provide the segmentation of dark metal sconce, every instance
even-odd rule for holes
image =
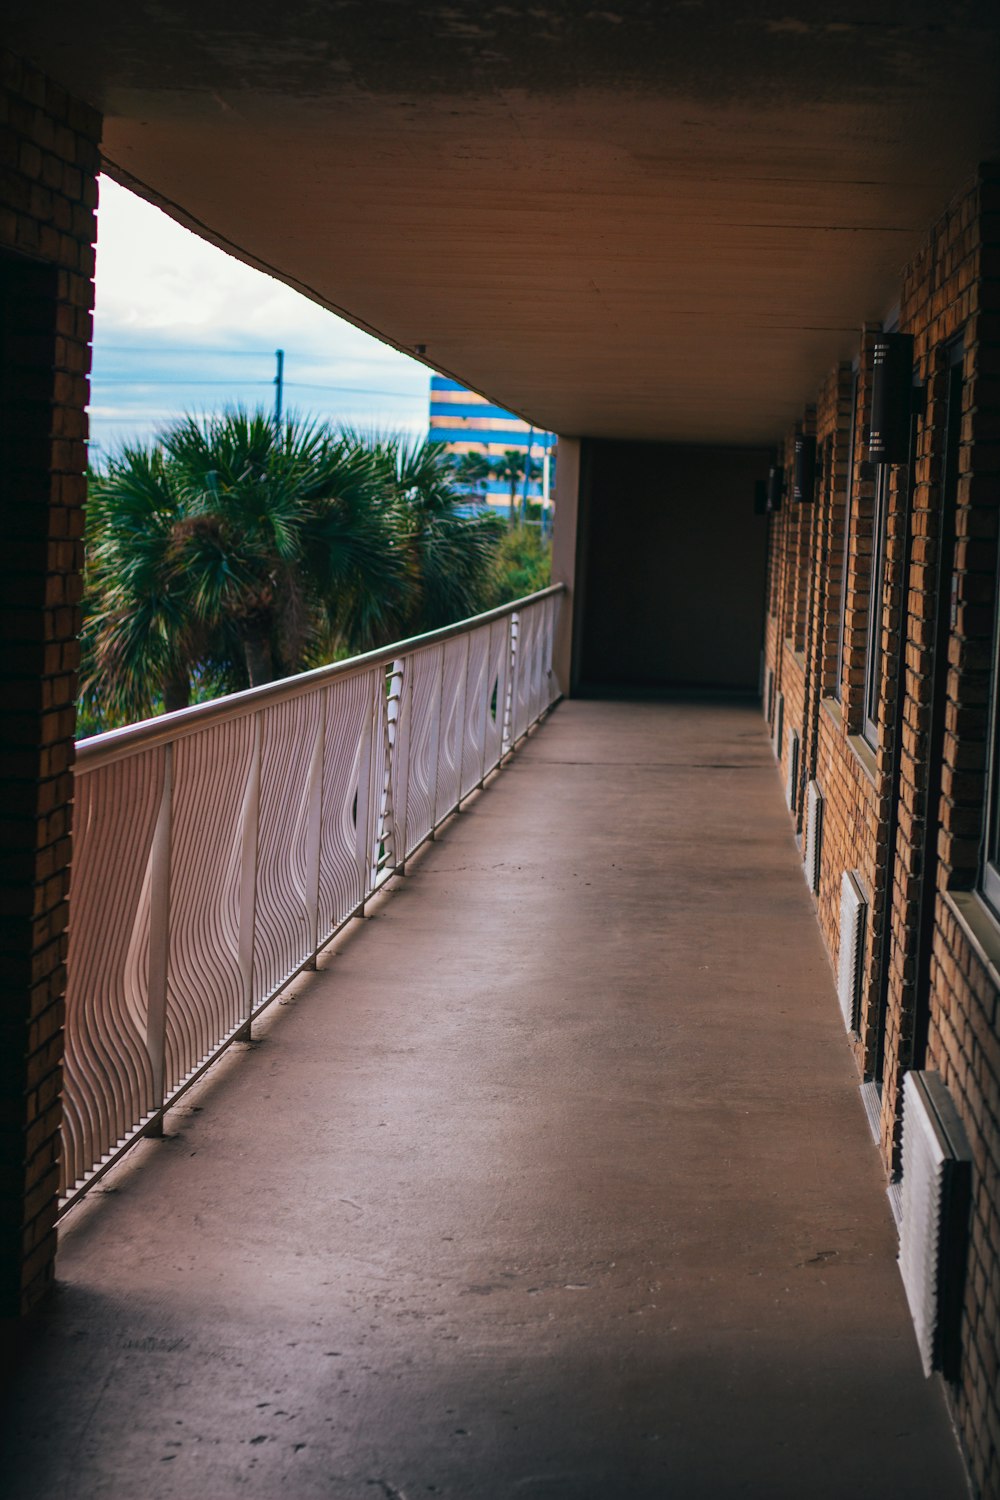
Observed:
[[[913,390],[914,339],[912,335],[894,332],[876,335],[873,345],[871,420],[867,458],[875,464],[901,464],[909,461],[910,445],[910,426],[914,403]]]
[[[814,499],[816,476],[816,438],[812,435],[797,433],[794,442],[793,499],[796,504],[811,503]]]

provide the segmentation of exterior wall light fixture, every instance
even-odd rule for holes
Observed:
[[[914,399],[913,369],[914,359],[914,340],[912,335],[894,332],[878,334],[873,343],[871,418],[867,458],[874,464],[902,464],[908,462],[910,446],[910,428]]]
[[[794,441],[793,498],[796,504],[810,503],[814,500],[816,477],[816,439],[814,435],[797,432]]]

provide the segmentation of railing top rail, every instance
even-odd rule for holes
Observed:
[[[567,585],[558,583],[484,613],[425,634],[415,636],[357,656],[276,681],[81,740],[76,744],[75,763],[79,771],[90,771],[138,752],[173,742],[205,728],[308,693],[341,676],[389,664],[402,655],[433,646],[507,616],[528,605],[564,592]]]

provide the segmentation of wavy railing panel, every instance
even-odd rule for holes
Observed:
[[[458,805],[461,792],[461,758],[467,684],[466,670],[468,655],[467,635],[448,642],[444,647],[438,755],[434,804],[435,822]]]
[[[412,676],[409,694],[408,791],[406,806],[406,854],[412,852],[432,831],[434,820],[435,775],[438,757],[439,709],[443,660],[443,647],[435,647],[415,654],[411,661]]]
[[[216,725],[180,741],[174,749],[173,806],[170,866],[170,917],[167,982],[165,1094],[169,1095],[243,1019],[240,966],[240,884],[246,800],[255,754],[255,721],[249,716]]]
[[[539,635],[539,673],[538,694],[533,707],[533,716],[537,718],[545,709],[551,696],[557,691],[553,659],[554,653],[556,614],[553,607],[555,600],[549,599],[544,602],[542,609],[542,624]]]
[[[254,981],[254,1007],[273,994],[302,964],[311,952],[309,912],[307,902],[306,854],[311,772],[318,776],[321,761],[314,763],[321,720],[318,693],[278,704],[261,711],[262,724],[255,902]]]
[[[531,621],[531,636],[529,658],[529,665],[525,680],[524,714],[521,733],[526,732],[533,720],[532,706],[538,692],[541,668],[541,654],[540,649],[543,621],[540,611],[533,609],[527,612]]]
[[[255,1015],[492,770],[556,697],[550,657],[560,593],[557,588],[397,647],[80,743],[76,768],[74,852],[70,907],[62,1173],[62,1190],[72,1202],[143,1129],[158,1128],[164,1110]]]
[[[489,652],[487,674],[488,716],[486,720],[484,774],[499,764],[503,753],[505,705],[507,701],[511,651],[511,621],[509,617],[489,625]]]
[[[486,736],[486,723],[489,712],[487,689],[490,641],[490,626],[470,633],[467,638],[468,646],[464,716],[460,740],[461,771],[460,780],[461,797],[466,797],[483,779]]]
[[[325,690],[324,745],[319,872],[320,942],[326,939],[358,907],[364,896],[362,874],[358,867],[356,821],[364,735],[370,730],[372,710],[371,674],[361,673],[335,681]]]
[[[384,671],[376,671],[372,676],[373,711],[371,747],[371,767],[367,778],[368,796],[368,819],[365,825],[366,842],[364,847],[366,894],[374,890],[378,878],[384,838],[388,737],[388,685]]]
[[[165,753],[161,747],[97,770],[76,782],[72,901],[68,938],[65,1051],[62,1193],[70,1191],[133,1131],[154,1107],[152,1077],[146,1042],[146,1002],[150,891],[150,853],[162,795]]]
[[[554,632],[556,618],[554,606],[555,600],[549,597],[538,608],[540,623],[538,635],[538,671],[535,695],[530,709],[533,721],[544,711],[554,690],[554,670],[553,666]]]
[[[514,679],[512,709],[512,729],[515,742],[523,736],[530,724],[531,681],[534,664],[537,629],[537,615],[533,610],[525,609],[519,612],[517,650],[514,666]]]

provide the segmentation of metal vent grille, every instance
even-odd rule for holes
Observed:
[[[797,730],[791,729],[789,735],[785,796],[789,809],[795,813],[797,809],[799,758],[799,736]]]
[[[819,888],[821,861],[822,821],[824,800],[817,782],[814,780],[809,782],[806,795],[805,844],[804,855],[804,874],[810,890],[815,894]]]
[[[846,1028],[850,1031],[858,1030],[860,992],[866,933],[868,902],[858,878],[854,872],[845,871],[842,877],[838,969],[838,996]]]
[[[782,741],[784,722],[784,695],[778,692],[774,720],[774,728],[773,745],[775,756],[780,761],[782,746]]]
[[[958,1336],[966,1259],[971,1186],[971,1154],[967,1138],[948,1090],[937,1073],[911,1072],[905,1075],[902,1146],[903,1168],[899,1263],[926,1376],[937,1368],[949,1376],[954,1375],[958,1356]]]
[[[876,1146],[881,1146],[881,1121],[882,1099],[880,1086],[874,1078],[865,1080],[860,1086],[860,1094],[872,1138]]]

